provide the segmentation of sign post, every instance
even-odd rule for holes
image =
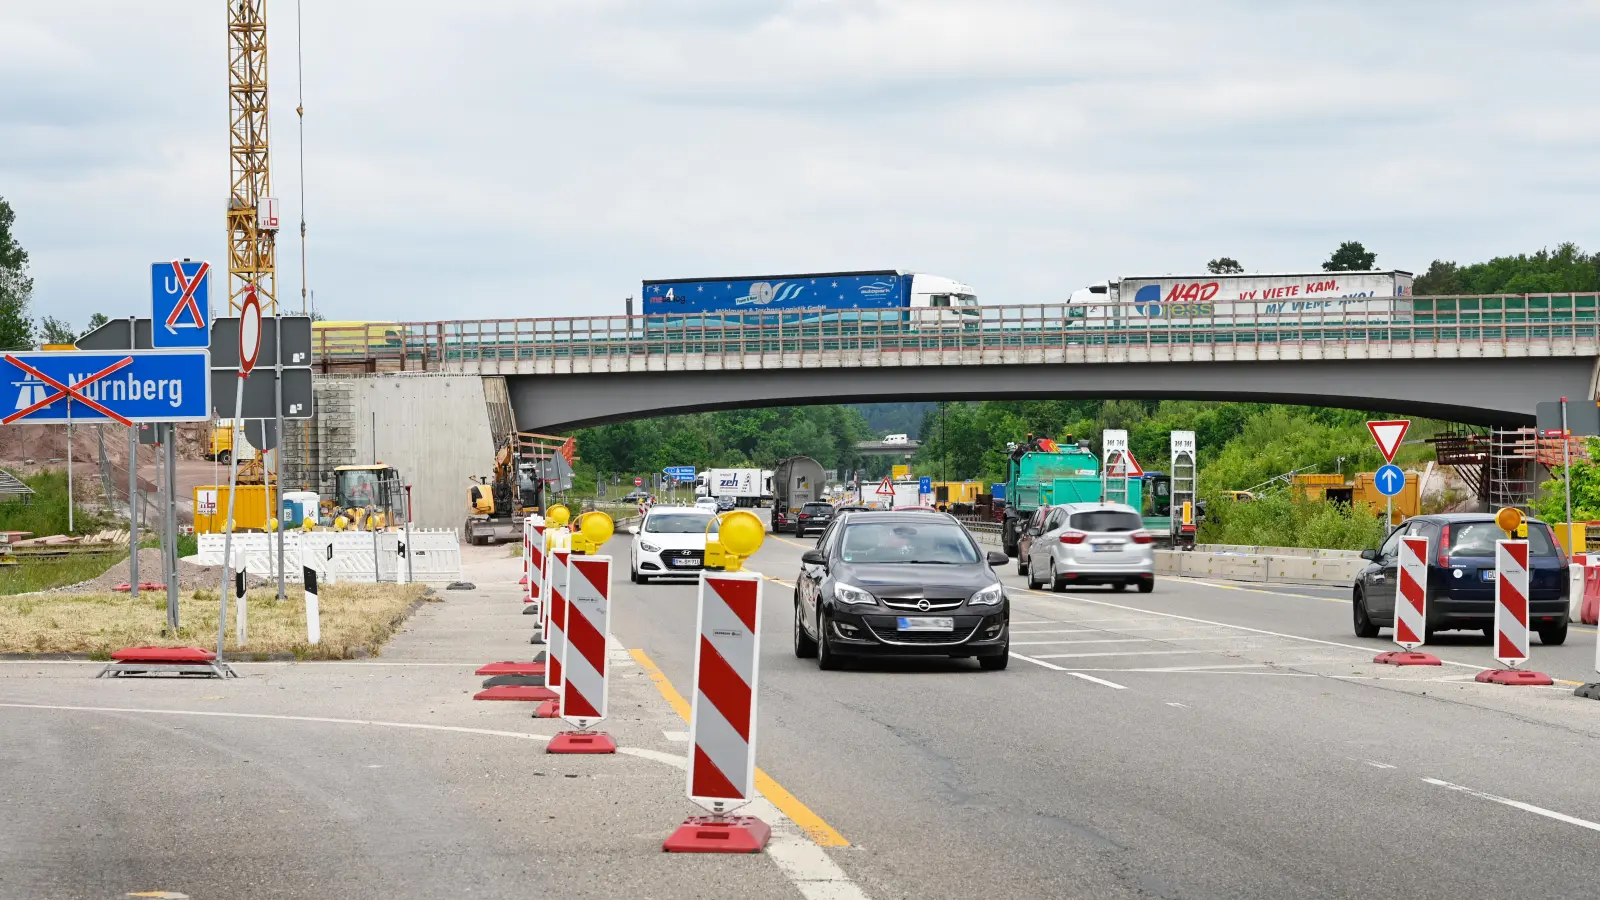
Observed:
[[[1392,464],[1396,454],[1410,425],[1410,420],[1369,420],[1366,424],[1387,464],[1376,476],[1380,492],[1390,499],[1386,500],[1386,529],[1393,527],[1392,496],[1399,493],[1404,486],[1404,473]],[[1385,489],[1384,476],[1387,469],[1399,474],[1399,483],[1390,490]]]
[[[259,302],[253,286],[247,289],[239,322],[238,339],[240,366],[236,382],[235,413],[242,407],[245,382],[254,366],[260,349],[261,327],[261,314]],[[227,613],[228,566],[231,561],[231,549],[234,526],[234,508],[237,490],[237,460],[230,460],[229,492],[225,525],[222,583],[219,592],[219,614],[217,658],[223,660]],[[233,425],[232,447],[240,447],[239,418],[236,414],[232,419]],[[240,624],[244,624],[246,613],[241,609],[246,601],[242,594],[240,600]]]

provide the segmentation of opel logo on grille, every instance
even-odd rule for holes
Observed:
[[[922,599],[917,602],[917,608],[922,611],[927,611],[931,609],[931,605],[928,600]]]

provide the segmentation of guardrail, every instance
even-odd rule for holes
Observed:
[[[1600,345],[1600,293],[1364,298],[1348,302],[1373,305],[1388,299],[1387,309],[1293,310],[1276,313],[1214,312],[1230,305],[1212,304],[1208,315],[1184,317],[1148,314],[1159,307],[1142,304],[1037,304],[970,309],[758,311],[716,313],[379,323],[318,327],[313,344],[314,358],[323,371],[389,371],[498,370],[502,363],[566,360],[650,362],[688,356],[719,357],[715,368],[760,368],[806,364],[807,359],[827,357],[836,365],[870,365],[869,359],[887,355],[911,358],[906,364],[976,364],[1012,356],[1027,362],[1026,351],[1059,348],[1227,348],[1285,346],[1318,348],[1475,345],[1486,355],[1553,355],[1591,353]],[[1412,351],[1403,355],[1458,355],[1447,352]],[[1340,353],[1301,353],[1300,357],[1338,357]]]

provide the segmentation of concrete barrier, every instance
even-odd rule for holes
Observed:
[[[1320,558],[1302,555],[1215,553],[1156,550],[1156,573],[1182,577],[1223,579],[1256,583],[1349,585],[1366,564],[1363,559],[1342,557]]]
[[[1196,552],[1237,554],[1261,556],[1306,557],[1326,559],[1341,558],[1360,559],[1360,551],[1356,550],[1238,545],[1199,544],[1196,548]]]

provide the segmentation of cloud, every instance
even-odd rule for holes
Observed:
[[[976,286],[987,303],[1047,302],[1108,275],[1191,271],[1222,254],[1260,270],[1315,269],[1340,240],[1362,239],[1387,266],[1420,269],[1437,257],[1467,261],[1572,240],[1598,246],[1591,213],[1600,185],[1589,150],[1600,136],[1595,85],[1600,18],[1592,5],[1541,0],[1524,3],[1233,2],[1118,5],[1024,0],[575,0],[441,4],[402,0],[383,5],[331,1],[306,6],[304,29],[307,264],[318,307],[334,319],[414,319],[616,313],[643,278],[896,267],[947,274]],[[0,193],[17,207],[19,236],[32,254],[38,310],[82,322],[93,311],[122,316],[144,308],[148,262],[180,255],[225,262],[223,203],[228,183],[224,13],[180,0],[135,4],[65,0],[0,12]],[[289,225],[279,240],[279,297],[298,298],[300,249],[294,5],[269,2],[275,187]]]

